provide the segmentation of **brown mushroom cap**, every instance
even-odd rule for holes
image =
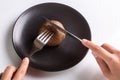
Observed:
[[[49,46],[56,46],[60,45],[63,41],[66,35],[66,34],[59,30],[53,27],[50,23],[46,22],[41,26],[41,27],[39,31],[39,34],[45,30],[46,29],[53,32],[54,34],[47,44]],[[65,29],[63,25],[61,25],[63,24],[56,20],[52,20],[50,21],[62,28]]]

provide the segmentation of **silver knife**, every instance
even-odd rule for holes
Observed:
[[[63,32],[66,33],[72,37],[73,37],[78,40],[81,41],[83,40],[72,33],[67,30],[63,29],[49,20],[48,18],[44,17],[43,16],[44,19],[52,25],[53,25],[53,27],[58,29]]]

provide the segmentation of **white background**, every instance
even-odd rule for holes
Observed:
[[[120,1],[118,0],[0,0],[0,72],[3,72],[7,65],[13,65],[17,67],[20,63],[21,61],[19,57],[17,55],[13,48],[12,43],[11,36],[12,38],[12,31],[13,25],[18,16],[25,10],[34,5],[47,2],[56,2],[65,4],[70,6],[76,9],[77,10],[85,17],[89,24],[91,29],[92,35],[92,41],[100,45],[106,42],[111,44],[117,48],[120,49],[120,35],[119,37],[120,31],[120,7]],[[24,80],[105,80],[105,78],[102,73],[94,58],[91,53],[91,51],[89,51],[87,55],[85,57],[80,63],[73,67],[67,70],[58,72],[48,72],[40,71],[30,68],[29,67],[28,72]]]

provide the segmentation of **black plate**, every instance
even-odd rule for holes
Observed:
[[[64,25],[65,29],[71,32],[77,36],[81,38],[85,38],[89,40],[91,39],[91,36],[90,29],[87,22],[86,21],[82,15],[74,9],[68,6],[62,4],[54,3],[44,3],[32,7],[23,12],[17,20],[14,26],[13,33],[13,44],[17,54],[23,59],[26,55],[27,57],[31,49],[33,40],[37,37],[40,26],[43,24],[44,20],[42,17],[43,16],[44,16],[50,19],[54,19],[59,21]],[[59,71],[67,69],[75,65],[83,59],[83,58],[86,54],[88,50],[88,49],[81,44],[81,42],[67,35],[62,44],[58,46],[54,47],[44,47],[43,50],[40,51],[33,56],[30,61],[30,66],[31,66],[37,69],[48,71]]]

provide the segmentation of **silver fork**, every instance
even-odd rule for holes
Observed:
[[[28,57],[30,58],[30,57],[40,50],[46,45],[53,35],[53,33],[48,30],[43,31],[41,34],[39,34],[35,40],[34,39],[32,50],[30,52]]]

